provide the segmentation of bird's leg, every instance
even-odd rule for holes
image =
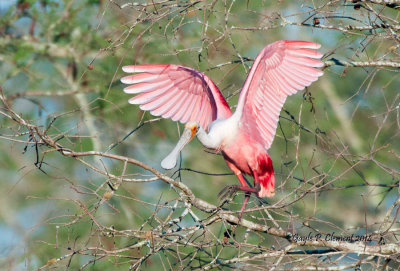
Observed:
[[[246,192],[246,197],[248,193],[249,195],[252,193],[258,194],[261,188],[260,185],[258,175],[253,169],[254,185],[254,187],[249,187],[243,176],[241,172],[239,170],[236,174],[241,184],[240,186],[238,185],[232,185],[228,186],[221,190],[218,196],[221,197],[231,196],[236,192],[240,190]]]
[[[238,178],[241,184],[242,185],[234,185],[228,186],[221,190],[219,194],[218,193],[218,197],[222,198],[231,197],[238,191],[241,190],[241,191],[245,191],[245,196],[240,212],[238,216],[240,220],[249,200],[252,192],[257,194],[259,190],[260,190],[259,185],[254,188],[248,186],[246,181],[243,176],[239,169],[235,169],[237,170],[233,170]]]
[[[238,216],[239,220],[241,220],[241,218],[245,209],[250,198],[251,194],[250,192],[246,192],[245,195],[245,196],[240,212]],[[241,172],[237,176],[239,180],[242,185],[247,187],[247,184]]]
[[[245,198],[241,208],[241,210],[239,214],[239,220],[241,220],[242,215],[250,198],[251,193],[250,192],[246,192],[245,194]],[[257,195],[261,188],[260,185],[258,177],[258,175],[253,169],[254,182],[254,186],[255,192],[253,192]],[[241,178],[243,179],[243,177],[241,174]],[[241,182],[242,184],[242,181]]]
[[[240,190],[247,192],[255,192],[255,190],[254,189],[249,187],[240,170],[232,163],[228,161],[226,161],[229,167],[235,174],[239,180],[241,184],[241,186],[237,185],[233,185],[227,186],[220,191],[218,195],[218,197],[222,198],[231,197],[233,196],[233,194]]]
[[[240,182],[242,186],[246,187],[248,186],[246,181],[243,176],[241,172],[239,171],[240,172],[236,173],[236,175]]]
[[[235,174],[239,180],[241,184],[242,185],[231,185],[226,187],[219,192],[218,197],[222,198],[231,197],[238,191],[240,190],[245,192],[245,198],[242,205],[241,210],[239,214],[239,219],[241,219],[243,212],[245,209],[252,193],[258,193],[260,189],[260,186],[258,181],[258,175],[254,175],[256,176],[257,176],[254,180],[256,184],[254,188],[248,186],[247,182],[246,181],[243,176],[242,172],[236,167],[236,165],[227,160],[226,161],[228,166]],[[253,173],[254,174],[254,170]]]
[[[245,196],[240,212],[238,216],[239,220],[240,221],[242,217],[242,215],[245,209],[250,198],[251,193],[250,192],[247,192],[246,191]]]
[[[232,185],[228,186],[221,190],[219,194],[218,193],[218,197],[223,198],[232,197],[237,191],[242,190],[240,191],[245,191],[245,196],[240,212],[238,216],[240,220],[249,200],[251,195],[251,193],[256,193],[260,190],[259,189],[250,187],[248,187],[241,173],[238,177],[242,184],[241,186],[239,185]]]
[[[259,182],[258,174],[253,170],[254,187],[256,187],[256,186]]]
[[[234,185],[229,185],[224,188],[219,192],[218,197],[222,198],[231,197],[238,191],[243,191],[250,194],[253,193],[258,193],[259,189],[251,187],[246,186]]]
[[[261,189],[261,188],[258,175],[256,171],[253,170],[254,186],[254,187],[257,191],[256,194],[258,194],[258,193]]]
[[[258,183],[258,187],[254,188],[246,186],[233,185],[225,187],[218,195],[218,196],[222,198],[231,197],[238,191],[241,190],[241,191],[245,191],[245,196],[240,212],[238,216],[240,220],[249,200],[252,192],[257,194],[260,189],[259,185]]]

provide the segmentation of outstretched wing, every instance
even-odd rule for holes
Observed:
[[[259,140],[267,150],[270,147],[274,138],[281,109],[287,97],[308,86],[324,73],[315,67],[322,67],[324,63],[319,60],[322,56],[322,54],[314,50],[320,48],[320,44],[303,41],[277,41],[265,47],[258,55],[251,69],[239,98],[237,110],[241,113],[240,126],[241,131],[250,134]]]
[[[212,121],[216,119],[229,117],[232,113],[227,103],[219,90],[213,82],[205,74],[193,69],[176,65],[133,65],[122,67],[124,72],[137,74],[127,76],[122,78],[121,82],[125,84],[134,84],[125,88],[123,91],[129,94],[139,94],[129,100],[130,104],[139,104],[141,109],[149,111],[153,115],[160,116],[184,123],[191,121],[195,121],[206,130]]]

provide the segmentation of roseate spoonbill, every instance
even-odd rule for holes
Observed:
[[[239,97],[236,111],[232,114],[231,110],[223,96],[217,87],[208,76],[194,69],[176,65],[139,65],[123,66],[123,71],[129,73],[139,73],[121,78],[121,82],[125,84],[132,84],[123,90],[129,94],[139,94],[129,100],[130,104],[139,104],[141,109],[149,111],[153,115],[186,123],[184,132],[173,151],[161,162],[162,168],[169,169],[175,167],[179,152],[196,136],[205,147],[221,152],[228,166],[237,176],[241,185],[228,186],[228,192],[232,193],[238,190],[245,191],[245,199],[242,206],[240,216],[245,208],[252,192],[261,197],[272,197],[275,192],[274,186],[275,182],[273,166],[271,159],[267,152],[273,141],[281,109],[287,97],[308,86],[324,73],[316,67],[322,67],[323,63],[319,60],[323,55],[314,49],[320,48],[320,44],[304,41],[278,41],[266,46],[258,55],[249,73]],[[244,179],[243,174],[251,175],[254,179],[254,187],[249,187]]]

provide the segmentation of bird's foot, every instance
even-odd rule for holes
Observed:
[[[234,185],[227,186],[220,191],[218,195],[219,199],[229,199],[233,197],[236,192],[240,190],[245,192],[245,198],[239,214],[238,217],[240,222],[244,211],[250,198],[251,193],[255,193],[257,195],[260,190],[260,186],[258,183],[255,188],[246,186]]]
[[[236,188],[239,186],[237,185],[231,185],[224,187],[218,194],[218,198],[223,199],[232,198],[235,193],[240,189]]]
[[[235,185],[230,185],[225,187],[218,193],[218,197],[221,199],[232,198],[234,194],[238,191],[242,191],[246,192],[253,193],[257,194],[259,190],[260,189],[245,186]]]

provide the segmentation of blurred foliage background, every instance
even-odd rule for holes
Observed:
[[[234,110],[239,92],[256,55],[267,44],[281,39],[306,40],[321,43],[325,61],[324,76],[304,91],[288,98],[281,115],[276,137],[269,153],[274,163],[277,181],[276,196],[263,201],[252,196],[244,220],[304,236],[316,234],[342,236],[373,234],[367,245],[375,247],[384,243],[399,247],[399,174],[400,170],[399,69],[399,1],[249,1],[221,0],[208,1],[26,0],[0,2],[0,85],[3,94],[0,109],[0,268],[7,270],[142,270],[224,269],[235,268],[319,270],[373,269],[394,270],[399,269],[399,249],[386,253],[371,253],[326,245],[301,244],[290,238],[255,230],[223,219],[217,212],[238,214],[243,198],[242,193],[212,212],[202,210],[178,187],[160,179],[143,167],[100,155],[69,156],[63,149],[82,153],[92,151],[133,158],[186,185],[196,197],[217,206],[223,204],[216,196],[226,185],[238,183],[220,155],[207,152],[196,139],[182,152],[180,168],[166,173],[159,163],[177,142],[181,125],[154,117],[127,103],[129,95],[122,93],[121,66],[132,64],[179,64],[197,69],[212,78]],[[46,142],[44,135],[54,141]]]

